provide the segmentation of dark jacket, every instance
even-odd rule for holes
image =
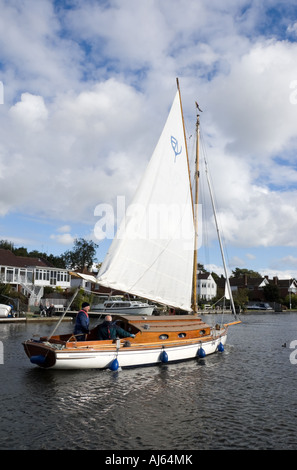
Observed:
[[[127,332],[112,322],[104,321],[103,323],[99,325],[98,330],[98,339],[101,340],[116,339],[117,337],[121,338],[128,337],[133,337],[135,336]]]
[[[77,341],[81,341],[85,340],[85,335],[89,333],[89,317],[86,311],[82,309],[82,310],[79,311],[77,315],[76,320],[74,331],[74,335],[76,335]]]

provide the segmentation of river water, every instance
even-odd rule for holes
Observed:
[[[222,353],[183,363],[125,370],[114,372],[108,370],[66,371],[43,370],[32,365],[26,356],[21,343],[35,334],[47,335],[53,330],[53,324],[36,323],[0,324],[0,338],[3,349],[3,362],[0,366],[0,450],[7,450],[103,450],[107,451],[134,450],[194,451],[201,450],[232,450],[297,449],[297,366],[294,362],[294,349],[290,348],[291,341],[297,340],[297,313],[281,314],[249,314],[241,316],[242,324],[230,327],[227,345]],[[61,324],[59,332],[68,332],[73,326],[69,322]],[[218,321],[218,317],[207,315],[204,319],[209,322]]]

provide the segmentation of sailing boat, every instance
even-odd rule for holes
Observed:
[[[197,264],[197,218],[195,210],[198,196],[197,181],[193,198],[180,90],[177,79],[177,91],[164,128],[139,187],[97,276],[91,280],[114,290],[122,291],[184,312],[184,315],[138,317],[126,315],[112,316],[119,326],[132,334],[135,337],[112,340],[98,340],[98,325],[88,334],[85,341],[78,341],[73,334],[43,337],[38,340],[28,340],[23,343],[25,351],[32,363],[44,368],[71,369],[100,368],[98,369],[150,365],[196,358],[223,350],[227,337],[228,327],[236,321],[221,326],[211,327],[198,317],[196,284]],[[197,114],[196,134],[197,138],[195,173],[198,181],[199,141],[199,114]],[[90,280],[90,276],[81,274],[82,278]]]

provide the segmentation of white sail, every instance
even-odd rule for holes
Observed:
[[[224,296],[226,300],[230,300],[230,296],[229,291],[228,284],[226,281],[225,286],[225,291]]]
[[[186,147],[183,126],[182,113],[179,92],[177,92],[165,126],[132,203],[128,208],[124,219],[114,239],[98,274],[97,282],[105,286],[139,296],[157,302],[190,311],[191,307],[193,264],[194,238],[193,210]]]

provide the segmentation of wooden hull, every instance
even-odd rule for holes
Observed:
[[[214,354],[225,345],[227,337],[227,327],[220,329],[211,328],[203,322],[197,323],[197,318],[193,321],[186,317],[179,321],[163,320],[159,317],[155,320],[139,320],[125,323],[136,331],[135,338],[101,341],[92,339],[96,333],[96,329],[91,333],[87,341],[75,342],[70,334],[66,340],[65,335],[51,338],[49,343],[46,338],[42,338],[38,341],[30,340],[23,343],[25,351],[31,362],[43,368],[52,369],[103,369],[110,368],[115,371],[119,368],[155,365],[165,362],[183,361],[196,358],[204,351],[204,355]]]

